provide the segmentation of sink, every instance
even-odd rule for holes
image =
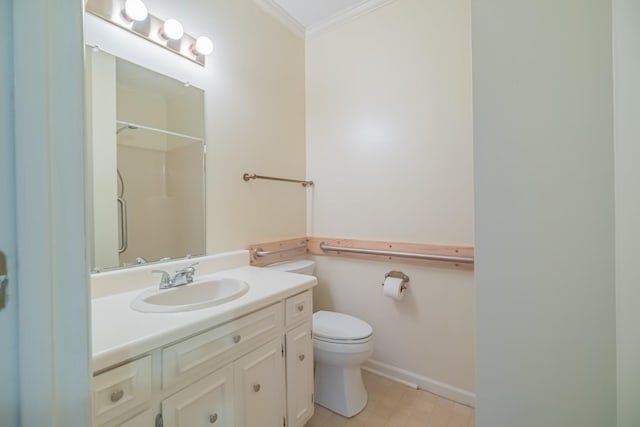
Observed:
[[[167,312],[178,312],[196,310],[222,304],[238,298],[245,294],[249,289],[249,284],[240,280],[228,278],[216,278],[196,282],[186,285],[164,290],[152,289],[142,293],[132,301],[131,308],[137,311],[150,313]]]

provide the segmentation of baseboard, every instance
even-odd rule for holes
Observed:
[[[373,360],[369,360],[363,364],[362,369],[370,372],[411,387],[425,390],[443,397],[471,407],[475,407],[475,393],[455,387],[451,385],[425,377],[415,373],[380,362]]]

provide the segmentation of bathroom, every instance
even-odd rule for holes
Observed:
[[[606,425],[616,411],[616,350],[634,330],[624,300],[615,308],[614,292],[629,291],[622,283],[613,284],[613,144],[610,100],[588,110],[589,101],[611,99],[610,41],[606,2],[594,2],[578,23],[569,11],[540,5],[540,19],[555,25],[572,23],[574,31],[532,41],[533,27],[515,27],[524,11],[498,1],[485,4],[399,0],[381,3],[369,12],[302,37],[260,1],[173,2],[148,0],[149,12],[160,17],[178,16],[188,33],[208,35],[215,45],[204,69],[115,28],[87,17],[83,42],[204,90],[206,142],[206,253],[224,253],[260,243],[308,236],[476,247],[476,274],[467,270],[316,255],[315,307],[348,313],[370,322],[376,334],[376,348],[370,368],[406,375],[401,379],[468,405],[479,403],[479,425],[514,425],[514,415],[500,408],[498,401],[506,398],[522,418],[544,407],[556,425]],[[554,135],[534,126],[539,120],[557,131],[563,126],[539,112],[556,103],[589,116],[588,124],[570,122],[560,131],[587,146],[575,160],[578,143],[558,146]],[[499,55],[492,26],[521,36],[530,51],[558,63],[557,81],[549,77],[553,70],[532,61],[504,36],[497,45],[514,56],[513,63]],[[401,270],[411,278],[406,297],[398,303],[383,296],[380,285],[389,270]],[[492,64],[528,77],[546,75],[520,91],[501,93],[505,78]],[[243,172],[314,180],[314,187],[264,181],[242,181]],[[573,374],[582,381],[554,383],[578,351],[592,355]],[[618,419],[625,419],[625,395],[635,387],[618,382]],[[494,114],[501,114],[508,130],[502,135],[491,126]],[[564,58],[554,44],[575,48],[584,56]],[[544,349],[564,344],[567,352],[547,360]],[[32,349],[51,354],[45,340],[40,345],[24,343],[20,355]],[[628,227],[625,237],[635,230],[616,209],[616,227]],[[596,27],[583,42],[570,36],[584,33],[587,20]],[[571,100],[570,107],[559,101],[573,90],[588,94]],[[572,305],[580,284],[589,283],[579,306]],[[561,257],[579,248],[589,248],[580,260]],[[616,165],[616,183],[634,182]],[[45,157],[34,156],[33,165],[45,175]],[[553,407],[552,399],[568,395],[564,410]],[[575,81],[577,67],[598,71]],[[46,29],[60,11],[51,11],[52,18],[37,17]],[[37,280],[43,272],[25,272],[24,282]],[[591,191],[565,200],[565,195],[585,187]],[[627,243],[616,240],[617,254],[633,246]],[[42,368],[31,373],[48,379],[52,373]],[[70,393],[83,400],[82,387],[70,388]],[[46,61],[26,54],[15,61]],[[540,208],[546,204],[563,206],[560,212]],[[543,90],[550,79],[557,98]],[[491,15],[494,6],[512,21]],[[27,31],[16,25],[16,41]],[[558,326],[565,315],[576,322]],[[569,167],[575,180],[563,180]],[[25,13],[16,2],[14,16]],[[39,311],[57,313],[48,304]],[[496,92],[503,98],[492,104]],[[519,371],[520,362],[531,369]],[[628,366],[622,358],[617,368]]]

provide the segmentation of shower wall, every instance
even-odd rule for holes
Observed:
[[[120,145],[118,149],[118,166],[125,185],[124,198],[127,204],[127,220],[128,242],[127,250],[120,254],[120,262],[126,264],[134,263],[137,256],[149,260],[157,260],[164,257],[182,257],[186,254],[193,253],[195,248],[202,248],[203,236],[201,224],[203,220],[202,197],[203,186],[202,167],[193,167],[202,163],[202,148],[200,144],[192,144],[169,151],[164,151]]]
[[[174,220],[178,227],[173,227],[174,231],[172,246],[172,252],[182,257],[186,254],[196,255],[205,254],[205,243],[203,226],[204,222],[204,179],[202,146],[198,144],[192,144],[166,152],[166,163],[167,191],[172,197],[174,213]]]

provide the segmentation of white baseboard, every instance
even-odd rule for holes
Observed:
[[[451,385],[425,377],[415,373],[380,362],[373,360],[369,360],[363,364],[362,368],[365,370],[413,388],[419,388],[468,406],[475,407],[475,393],[455,387]]]

